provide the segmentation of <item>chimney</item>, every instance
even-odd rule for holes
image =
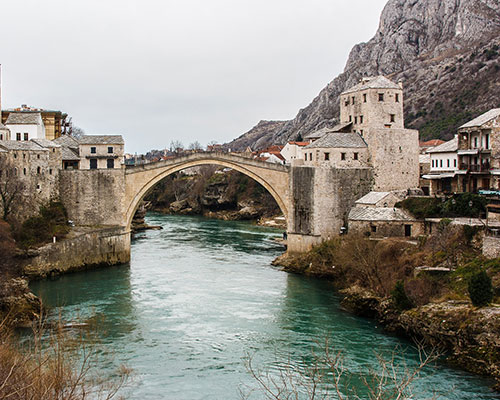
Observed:
[[[401,78],[398,82],[399,87],[402,89],[403,89],[403,81]]]

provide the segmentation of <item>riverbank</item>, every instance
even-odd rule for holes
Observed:
[[[496,296],[500,293],[500,260],[486,260],[478,251],[480,238],[467,239],[462,232],[443,230],[440,235],[423,240],[419,244],[391,239],[375,241],[363,238],[349,237],[326,242],[306,254],[294,256],[282,255],[272,263],[280,266],[287,272],[312,276],[332,281],[343,297],[341,304],[348,311],[356,315],[375,319],[387,332],[418,339],[445,350],[450,363],[470,372],[495,378],[497,384],[495,389],[500,390],[500,307],[497,296],[489,306],[479,308],[472,305],[467,292],[467,281],[476,270],[485,270],[492,279]],[[403,282],[405,294],[412,305],[403,310],[394,299],[394,292],[397,281]]]

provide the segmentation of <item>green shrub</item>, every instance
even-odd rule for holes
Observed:
[[[468,290],[470,298],[474,306],[480,307],[484,306],[488,304],[492,301],[493,297],[493,291],[491,279],[485,271],[481,270],[470,277],[468,285]]]
[[[413,303],[406,293],[403,281],[397,281],[394,288],[391,292],[391,296],[394,303],[396,307],[399,311],[402,311],[410,309],[414,307]]]
[[[54,236],[61,239],[69,231],[69,227],[67,223],[67,213],[62,203],[53,201],[46,205],[40,207],[39,214],[24,221],[20,228],[15,235],[17,241],[20,247],[27,248],[50,242]]]

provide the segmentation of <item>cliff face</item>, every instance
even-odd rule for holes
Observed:
[[[404,84],[406,126],[421,130],[421,136],[425,138],[441,137],[446,139],[450,137],[459,125],[481,112],[500,105],[500,2],[496,0],[389,0],[382,13],[377,34],[368,42],[355,45],[350,54],[343,73],[330,82],[306,108],[300,110],[295,118],[268,132],[253,143],[261,147],[274,143],[282,143],[325,126],[333,126],[339,114],[339,96],[341,92],[355,85],[362,76],[384,75],[394,81],[402,80]],[[236,150],[245,135],[227,145]]]

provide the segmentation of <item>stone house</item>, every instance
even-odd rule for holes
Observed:
[[[124,141],[121,135],[84,135],[78,139],[80,160],[79,165],[79,169],[115,169],[120,168],[124,162]]]
[[[22,197],[17,201],[24,201],[29,203],[30,205],[35,206],[45,203],[58,194],[58,178],[61,161],[61,146],[45,139],[34,139],[29,141],[4,141],[0,142],[0,157],[8,162],[9,165],[13,167],[13,172],[18,182],[22,183]],[[0,173],[0,180],[5,178],[4,173]],[[34,202],[38,204],[31,204]]]
[[[430,156],[430,166],[429,173],[422,175],[422,178],[427,180],[429,183],[429,195],[438,195],[444,193],[453,193],[459,191],[458,184],[459,176],[461,172],[459,170],[457,150],[458,150],[458,136],[455,136],[453,139],[426,151]]]
[[[500,189],[500,108],[492,109],[485,113],[459,127],[458,132],[459,143],[458,148],[458,156],[459,168],[463,175],[459,185],[460,191],[475,192],[481,189],[487,190],[492,189]]]
[[[330,160],[333,153],[336,167],[367,166],[372,169],[374,181],[373,190],[381,191],[404,190],[410,188],[417,188],[419,184],[419,151],[418,132],[404,128],[402,84],[397,84],[382,76],[368,78],[363,78],[359,84],[340,94],[340,124],[331,129],[325,128],[305,137],[313,143],[303,148],[304,164],[316,165]],[[351,144],[342,150],[338,143],[346,141]],[[327,148],[330,143],[334,143],[336,147]],[[342,163],[350,159],[351,163]]]
[[[46,139],[45,128],[40,112],[10,112],[5,121],[5,127],[10,130],[12,140],[21,141],[27,141],[33,139]]]
[[[419,221],[409,213],[402,209],[390,207],[355,207],[350,211],[348,219],[349,234],[357,234],[369,237],[381,238],[384,237],[402,237],[411,238],[416,237],[425,233],[425,225],[423,221]]]
[[[79,151],[79,143],[77,139],[72,136],[64,135],[54,140],[55,143],[61,145],[62,169],[79,169],[80,160]]]
[[[369,154],[367,144],[359,134],[354,132],[329,132],[324,135],[310,144],[302,148],[303,157],[304,161],[304,165],[311,165],[318,166],[322,165],[340,168],[357,168],[370,166],[369,159]]]

